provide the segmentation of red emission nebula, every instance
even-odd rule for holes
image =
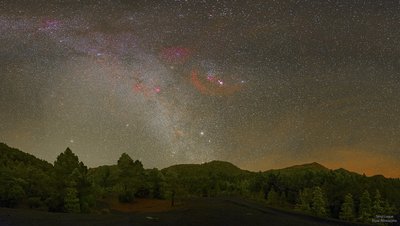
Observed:
[[[206,95],[217,96],[228,96],[233,94],[239,91],[243,88],[243,84],[226,84],[221,78],[215,77],[210,78],[208,75],[206,79],[204,79],[200,78],[199,74],[200,74],[198,70],[193,69],[191,73],[191,82],[194,87],[201,93]],[[206,76],[201,76],[204,77]]]

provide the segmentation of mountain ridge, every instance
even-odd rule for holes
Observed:
[[[202,163],[187,163],[177,164],[162,168],[159,170],[165,171],[173,169],[186,168],[199,168],[204,167],[217,168],[215,169],[222,168],[226,170],[237,173],[237,172],[241,171],[245,173],[252,173],[261,172],[265,173],[274,172],[279,172],[302,171],[306,170],[311,171],[330,171],[328,170],[337,171],[345,171],[352,174],[363,175],[359,173],[348,170],[344,168],[331,169],[317,162],[313,162],[309,163],[299,164],[282,168],[265,170],[263,171],[252,171],[243,169],[228,161],[216,160],[211,161]],[[4,157],[3,150],[8,149],[10,153],[13,152],[20,156],[24,155],[24,158],[16,158],[16,161],[20,161],[23,159],[27,160],[30,159],[35,161],[39,165],[46,168],[53,166],[53,164],[45,160],[39,158],[29,153],[20,150],[20,149],[8,146],[6,143],[0,142],[0,158]],[[378,177],[391,178],[380,174],[376,174],[367,177]],[[115,166],[113,165],[102,165],[89,168],[91,169],[95,169],[99,167],[106,166]]]

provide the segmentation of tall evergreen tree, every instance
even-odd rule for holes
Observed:
[[[362,195],[360,199],[359,210],[359,219],[364,222],[369,222],[372,213],[371,206],[371,200],[369,192],[366,190],[365,190]]]
[[[57,189],[56,193],[50,201],[52,202],[61,204],[61,206],[56,208],[63,209],[68,212],[81,212],[82,208],[82,205],[85,206],[84,210],[88,211],[89,207],[89,203],[87,201],[83,202],[82,200],[87,200],[90,195],[91,197],[91,184],[87,180],[86,176],[87,172],[87,167],[81,162],[79,162],[78,156],[73,153],[69,147],[64,152],[59,155],[54,163],[55,177],[56,185]]]
[[[354,203],[353,198],[351,194],[352,193],[348,193],[345,197],[344,203],[342,204],[341,211],[340,210],[339,218],[345,220],[350,221],[354,219]]]
[[[120,172],[119,177],[119,181],[122,187],[122,191],[119,196],[119,200],[122,202],[131,202],[134,198],[134,194],[132,181],[133,173],[134,163],[130,156],[128,154],[124,153],[120,156],[120,157],[117,163],[118,168]]]
[[[313,195],[311,209],[313,214],[317,216],[326,216],[327,214],[327,208],[326,199],[324,193],[320,187],[318,186],[316,187],[315,187],[313,191]]]
[[[119,159],[117,165],[120,172],[119,177],[120,184],[122,188],[122,192],[119,197],[121,202],[130,202],[134,199],[136,192],[138,196],[143,196],[143,193],[148,193],[144,187],[144,171],[143,166],[141,162],[137,160],[134,162],[128,154],[123,153]]]
[[[155,168],[151,170],[150,170],[147,177],[147,182],[149,183],[151,192],[151,197],[159,199],[164,198],[165,186],[165,180],[163,175]]]
[[[299,193],[298,201],[295,207],[296,210],[308,213],[311,213],[312,191],[308,188],[306,188],[302,190]]]
[[[67,189],[66,187],[66,194],[64,200],[64,207],[66,212],[74,213],[78,213],[81,211],[80,208],[80,202],[78,197],[77,194],[78,193],[76,188],[72,187],[68,187]]]
[[[381,194],[380,194],[379,190],[376,190],[376,194],[375,195],[373,204],[372,209],[373,216],[378,215],[379,215],[383,214],[384,210],[384,204],[382,200]]]
[[[390,204],[386,199],[383,203],[383,213],[386,215],[392,215],[396,214],[396,210],[395,206]]]
[[[287,198],[285,192],[282,192],[279,198],[279,202],[281,206],[283,206],[287,205]]]
[[[279,194],[275,191],[276,190],[272,187],[270,191],[268,192],[267,197],[267,203],[271,205],[279,205]]]
[[[82,173],[88,169],[82,164],[84,163],[80,162],[79,161],[78,156],[73,153],[70,148],[67,148],[64,152],[59,155],[54,163],[54,169],[58,178],[68,178],[75,168],[76,168]]]
[[[125,174],[130,172],[134,166],[134,163],[132,159],[128,154],[124,153],[123,153],[118,160],[117,164],[119,169],[123,172],[120,173],[124,174],[125,172]]]

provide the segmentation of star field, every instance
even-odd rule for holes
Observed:
[[[0,7],[0,141],[52,162],[68,145],[88,166],[114,164],[123,151],[142,161],[145,167],[163,167],[179,163],[199,163],[216,159],[230,161],[248,170],[262,170],[315,161],[333,168],[340,167],[368,174],[380,174],[399,177],[400,119],[400,3],[396,1],[217,1],[109,1],[105,0],[93,1],[40,1],[1,1]]]

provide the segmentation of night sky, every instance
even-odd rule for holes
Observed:
[[[382,174],[392,177],[400,177],[400,1],[231,1],[191,0],[139,1],[117,0],[22,1],[2,0],[0,6],[0,141],[51,162],[68,146],[89,167],[115,163],[123,152],[142,162],[146,168],[156,167],[160,168],[179,163],[199,163],[215,160],[229,161],[244,169],[257,171],[316,161],[331,168],[344,168],[369,175]]]

